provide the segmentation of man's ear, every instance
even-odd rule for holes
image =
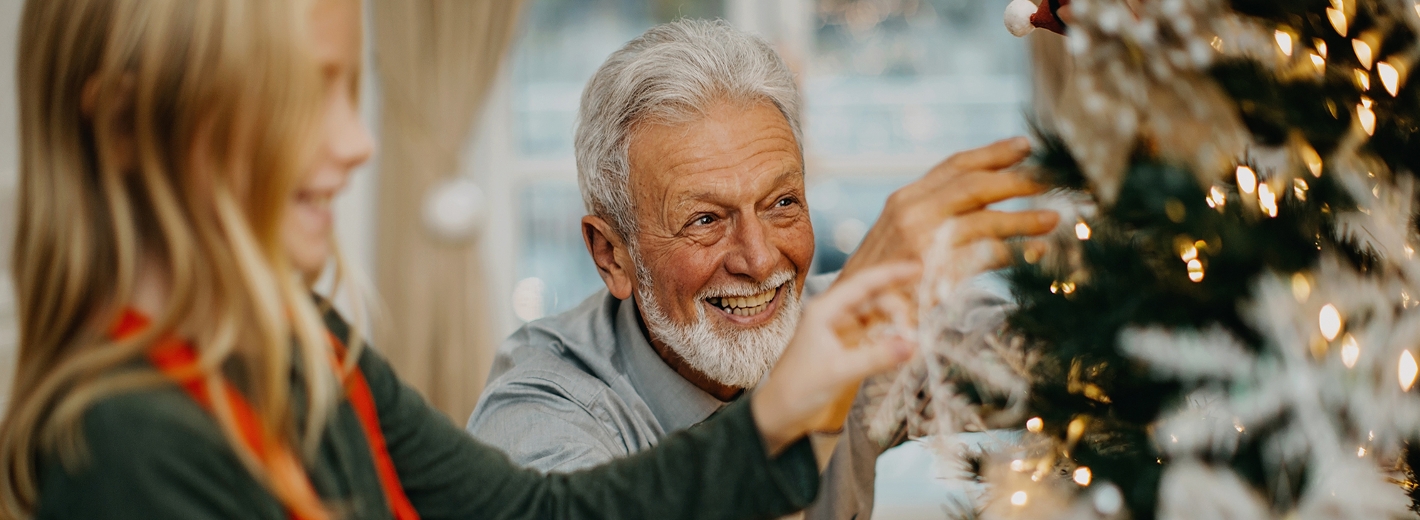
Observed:
[[[597,268],[599,274],[611,294],[617,298],[624,300],[632,296],[635,270],[627,244],[608,222],[598,216],[588,215],[582,218],[582,232],[585,244]]]

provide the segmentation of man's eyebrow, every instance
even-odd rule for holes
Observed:
[[[677,206],[685,205],[696,202],[706,202],[714,204],[720,204],[717,200],[718,196],[716,193],[709,191],[691,191],[685,193],[678,197]],[[794,168],[786,170],[775,177],[773,182],[777,185],[796,176],[804,176],[803,168]]]

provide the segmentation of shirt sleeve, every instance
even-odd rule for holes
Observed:
[[[614,433],[589,410],[566,395],[556,382],[534,377],[504,383],[485,394],[469,420],[466,431],[479,440],[502,450],[514,464],[544,472],[568,472],[597,466],[628,454]]]
[[[473,439],[424,402],[415,391],[399,382],[388,365],[376,352],[365,350],[359,364],[370,384],[391,457],[407,494],[423,518],[542,519],[546,518],[611,519],[643,518],[668,519],[769,519],[802,509],[811,502],[818,489],[819,477],[810,442],[802,440],[772,460],[767,455],[746,402],[737,403],[699,426],[670,436],[655,448],[586,471],[546,475],[515,465],[499,450]]]
[[[82,458],[67,465],[52,455],[41,465],[39,502],[36,519],[89,518],[179,520],[284,518],[281,505],[255,482],[205,412],[177,389],[159,389],[109,397],[93,405],[84,415],[82,428],[86,451]]]

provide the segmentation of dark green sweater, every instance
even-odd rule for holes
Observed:
[[[385,359],[368,348],[361,355],[359,367],[369,382],[388,448],[406,493],[423,518],[536,519],[540,518],[671,519],[743,519],[776,517],[805,507],[818,489],[818,473],[810,445],[802,440],[773,461],[767,457],[745,398],[697,427],[668,438],[655,449],[579,473],[543,475],[516,467],[498,450],[473,440],[425,402],[415,391],[399,381]],[[83,431],[89,456],[83,467],[65,468],[52,455],[41,459],[39,518],[196,519],[285,519],[280,503],[250,476],[209,415],[175,385],[113,395],[93,405],[83,416]],[[326,429],[316,460],[306,465],[315,487],[340,519],[378,519],[391,518],[358,417],[346,401]],[[327,323],[342,338],[349,328],[334,315]]]

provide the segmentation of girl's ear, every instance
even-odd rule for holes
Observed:
[[[635,269],[626,243],[621,235],[615,231],[609,223],[600,217],[588,215],[582,218],[582,231],[585,244],[597,268],[599,274],[611,294],[619,299],[625,300],[632,296]]]
[[[134,79],[126,73],[118,82],[106,83],[97,75],[90,77],[85,83],[80,96],[80,112],[91,126],[95,136],[102,136],[98,152],[102,160],[123,173],[136,169],[136,147],[134,131]]]

